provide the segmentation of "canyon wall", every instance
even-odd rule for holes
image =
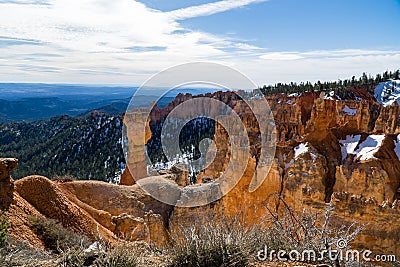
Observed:
[[[329,202],[335,205],[338,226],[357,220],[368,227],[357,242],[365,245],[377,252],[391,252],[399,255],[400,251],[397,245],[400,240],[400,212],[399,208],[400,166],[400,148],[398,136],[400,132],[400,108],[396,105],[384,107],[370,99],[350,100],[331,100],[323,94],[305,93],[296,97],[281,95],[268,96],[267,99],[274,116],[276,131],[276,153],[267,176],[256,178],[263,181],[258,189],[250,193],[249,188],[259,163],[260,140],[258,138],[260,130],[254,116],[249,114],[247,106],[239,99],[229,93],[225,96],[219,93],[214,96],[230,106],[239,114],[247,130],[250,141],[250,154],[234,155],[248,159],[247,168],[238,184],[220,200],[206,207],[192,208],[174,208],[168,225],[172,227],[179,222],[222,213],[228,215],[242,214],[250,221],[261,220],[266,213],[265,206],[277,206],[276,195],[280,196],[289,205],[296,210],[311,207],[323,213]],[[207,183],[218,180],[219,174],[225,170],[232,154],[232,148],[228,141],[227,133],[234,131],[216,124],[214,140],[217,148],[212,152],[215,161],[203,172],[198,175],[197,184]],[[184,101],[192,97],[188,95],[181,95],[165,109],[157,109],[157,116],[153,115],[152,121],[156,121]]]

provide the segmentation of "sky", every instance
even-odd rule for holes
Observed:
[[[0,0],[0,82],[19,82],[85,84],[107,84],[139,86],[153,75],[169,67],[195,61],[220,63],[235,68],[249,77],[258,85],[271,84],[278,82],[330,80],[349,78],[354,75],[359,76],[364,72],[373,75],[382,71],[400,69],[400,0],[111,0]]]

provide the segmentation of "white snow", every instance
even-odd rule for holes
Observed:
[[[294,149],[295,154],[294,158],[296,158],[302,154],[307,153],[309,149],[308,144],[300,143],[302,144],[300,144],[296,147]]]
[[[359,147],[355,152],[356,154],[355,159],[364,160],[375,158],[374,155],[379,149],[380,148],[385,137],[385,135],[369,135],[366,140],[360,144],[359,143]]]
[[[349,154],[355,154],[354,160],[358,159],[361,160],[366,160],[374,158],[374,154],[379,150],[386,135],[371,135],[366,138],[366,140],[359,144],[361,135],[348,135],[345,140],[340,140],[339,142],[341,146],[342,160],[345,160]],[[399,145],[399,157],[400,155],[400,143]],[[356,150],[357,145],[358,145],[358,149]]]
[[[290,94],[289,93],[288,97],[298,97],[299,95],[299,93],[297,92],[294,93]]]
[[[339,142],[341,146],[342,158],[342,160],[346,159],[349,153],[350,154],[354,154],[354,152],[360,140],[361,135],[347,135],[345,140],[340,140]]]
[[[333,95],[334,97],[335,93],[334,91],[331,91],[323,97],[325,98],[323,99],[328,100],[334,100]]]
[[[400,133],[397,137],[397,140],[394,140],[395,146],[395,152],[399,160],[400,160]]]
[[[289,161],[291,162],[285,163],[285,172],[294,162],[294,158],[293,158]]]
[[[293,103],[292,100],[288,100],[286,103],[290,105]]]
[[[343,112],[350,116],[353,116],[357,114],[357,109],[355,109],[349,108],[346,104],[345,106],[342,110]]]
[[[374,91],[374,95],[377,100],[377,101],[382,103],[384,107],[390,106],[392,103],[396,102],[400,105],[400,80],[390,80],[386,82],[382,82],[376,87]]]
[[[290,162],[286,162],[287,160],[287,155],[285,154],[283,155],[284,159],[285,167],[285,172],[294,162],[294,158],[291,159]]]

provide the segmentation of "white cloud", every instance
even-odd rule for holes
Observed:
[[[0,0],[0,81],[31,82],[41,82],[125,84],[139,85],[151,75],[170,66],[191,61],[211,61],[226,64],[244,72],[260,84],[282,81],[293,81],[346,78],[354,74],[360,74],[364,71],[375,73],[398,67],[400,60],[400,51],[360,50],[344,50],[299,52],[295,51],[267,52],[262,48],[251,45],[242,40],[236,40],[229,36],[216,36],[209,33],[184,28],[179,22],[180,19],[217,13],[259,2],[254,0],[228,0],[176,10],[169,13],[151,9],[136,0],[83,0],[79,1],[59,0]]]
[[[247,61],[243,61],[242,68],[248,70],[249,75],[260,84],[282,82],[287,82],[296,81],[294,82],[309,81],[314,82],[318,81],[343,79],[350,78],[354,75],[359,76],[364,72],[374,75],[389,70],[395,70],[399,68],[400,56],[400,51],[348,49],[350,50],[327,50],[319,51],[297,52],[292,51],[264,53],[257,59]]]
[[[167,13],[172,19],[177,20],[183,20],[195,17],[203,16],[207,16],[218,13],[245,6],[253,3],[264,2],[268,0],[224,0],[222,1],[214,2],[201,5],[184,8],[172,11]]]
[[[269,60],[288,60],[311,59],[331,59],[336,58],[338,59],[359,57],[378,56],[389,56],[396,55],[400,54],[400,51],[371,50],[351,49],[345,50],[322,50],[302,52],[272,52],[263,54],[259,57],[262,59]]]
[[[267,60],[295,60],[305,58],[297,53],[281,52],[272,52],[260,56],[260,58]]]
[[[168,13],[152,9],[137,1],[131,0],[84,0],[80,1],[58,0],[11,0],[0,2],[0,80],[22,80],[39,81],[47,76],[45,80],[67,82],[91,82],[95,76],[95,81],[113,83],[139,83],[144,80],[144,76],[175,64],[189,61],[222,58],[229,56],[225,49],[236,52],[245,52],[256,48],[242,42],[238,43],[229,38],[216,36],[203,32],[185,29]],[[180,11],[186,14],[193,8],[203,11],[193,12],[191,17],[203,14],[219,12],[260,1],[245,1],[239,0],[236,4],[231,1],[223,1],[208,5],[193,7]],[[53,69],[58,71],[59,75],[54,74],[48,75],[48,71]],[[48,57],[43,54],[53,54],[59,57]]]

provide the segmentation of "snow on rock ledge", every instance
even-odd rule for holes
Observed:
[[[339,141],[341,148],[342,156],[342,160],[345,160],[349,154],[355,155],[354,160],[358,160],[363,161],[375,158],[374,155],[380,148],[384,139],[385,139],[385,135],[369,135],[364,141],[360,143],[361,135],[348,135],[345,140],[341,140]],[[400,144],[398,144],[399,148],[398,150],[399,152],[398,156],[400,156]]]
[[[394,140],[395,148],[394,150],[396,155],[397,155],[397,156],[400,161],[400,134],[398,135],[396,140]]]
[[[300,144],[294,148],[295,155],[295,159],[296,158],[302,154],[306,153],[310,150],[309,149],[307,142],[306,144],[304,143],[302,143]]]
[[[374,91],[374,95],[378,102],[382,103],[384,107],[386,107],[392,105],[396,101],[399,105],[400,103],[400,80],[388,80],[390,81],[380,83],[375,89]]]
[[[371,135],[367,137],[365,141],[360,144],[358,148],[355,152],[356,154],[355,159],[363,160],[367,160],[375,158],[374,155],[379,149],[380,148],[385,137],[385,135]]]
[[[339,141],[341,148],[342,156],[342,160],[344,160],[347,158],[348,154],[354,154],[354,152],[360,140],[361,135],[347,135],[345,140],[341,140]]]
[[[301,155],[307,153],[309,153],[313,160],[314,158],[315,160],[315,154],[311,152],[310,153],[310,148],[308,143],[302,143],[300,144],[294,148],[294,153],[295,151],[294,158],[295,159],[296,159]]]
[[[350,116],[354,116],[357,114],[357,110],[355,107],[354,109],[350,108],[346,105],[342,110],[343,112]]]

